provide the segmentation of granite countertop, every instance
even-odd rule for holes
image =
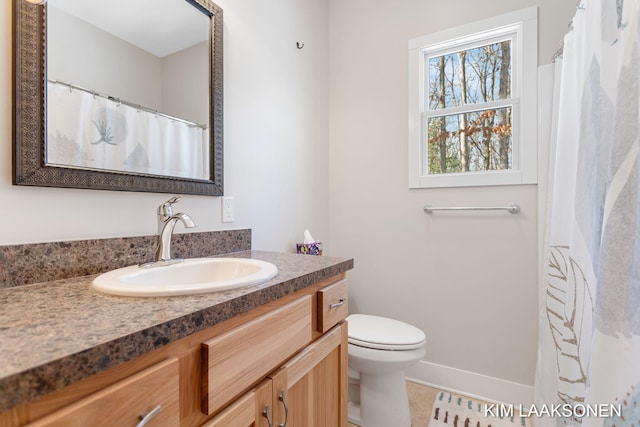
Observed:
[[[7,410],[127,361],[220,322],[353,268],[353,259],[253,251],[246,251],[224,255],[234,257],[254,258],[274,263],[280,271],[276,277],[263,284],[222,292],[188,296],[148,298],[111,296],[97,292],[90,285],[93,275],[4,289],[0,289],[0,412]]]

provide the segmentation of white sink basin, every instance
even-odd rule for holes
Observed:
[[[240,258],[193,258],[176,264],[146,268],[135,265],[111,271],[100,275],[93,280],[92,287],[101,292],[115,295],[148,297],[196,294],[228,290],[246,286],[260,284],[276,276],[278,272],[276,265],[260,260]]]

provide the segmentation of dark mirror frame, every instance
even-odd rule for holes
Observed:
[[[45,166],[46,134],[46,28],[47,22],[46,5],[35,5],[23,0],[14,0],[13,39],[13,134],[14,139],[13,162],[13,185],[112,190],[222,196],[223,191],[223,10],[209,0],[185,0],[210,18],[210,127],[210,176],[208,180],[195,180],[169,177]]]

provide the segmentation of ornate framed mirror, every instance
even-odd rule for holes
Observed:
[[[14,52],[13,130],[14,138],[13,181],[15,185],[210,195],[223,195],[223,10],[209,0],[50,0],[40,6],[21,0],[14,0]]]

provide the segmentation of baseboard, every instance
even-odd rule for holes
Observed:
[[[440,389],[493,403],[500,403],[518,405],[529,408],[533,403],[534,396],[533,387],[497,378],[436,364],[430,362],[422,361],[405,371],[407,380]]]

